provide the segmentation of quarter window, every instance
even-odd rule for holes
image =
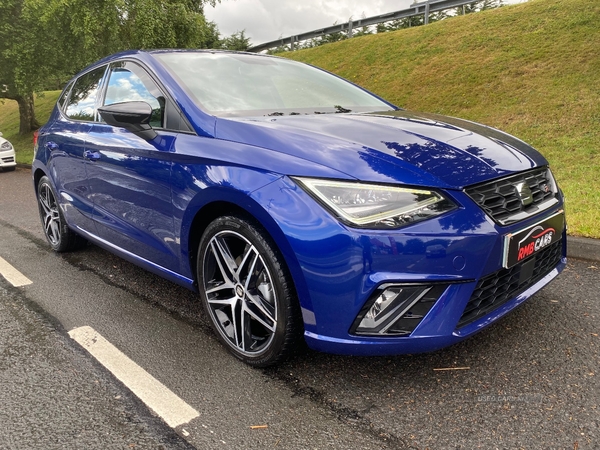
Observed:
[[[69,97],[69,94],[74,83],[72,80],[66,87],[65,87],[62,93],[57,102],[62,111],[64,111],[66,106],[66,103]]]
[[[73,87],[69,101],[67,103],[65,112],[68,117],[75,120],[89,121],[93,121],[95,112],[98,89],[102,78],[106,69],[106,65],[85,74],[78,78]]]

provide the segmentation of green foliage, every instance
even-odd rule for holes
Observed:
[[[218,31],[215,24],[206,21],[203,12],[203,6],[205,2],[188,0],[105,0],[101,1],[77,0],[51,0],[48,15],[58,19],[67,42],[75,43],[79,49],[81,61],[77,62],[78,68],[97,59],[115,52],[128,49],[185,48],[210,48],[218,45],[219,39]]]
[[[277,47],[267,50],[267,54],[271,55],[280,54],[278,53],[288,52],[294,50],[288,45],[282,45]],[[304,48],[311,48],[315,45],[311,45],[306,47],[301,47]]]
[[[402,29],[409,28],[416,26],[420,26],[424,24],[424,16],[420,15],[401,19],[397,19],[383,24],[379,24],[378,29],[378,33],[390,31],[394,31]]]
[[[497,8],[503,6],[504,2],[503,0],[481,0],[477,1],[457,7],[455,11],[455,15],[463,15],[486,10]]]
[[[421,15],[408,17],[377,24],[374,28],[371,26],[360,26],[360,20],[353,21],[354,28],[352,33],[352,37],[358,37],[378,33],[376,34],[424,25],[426,20],[423,14]],[[455,9],[453,13],[448,10],[429,13],[428,22],[432,23],[443,20],[454,15],[460,15],[492,9],[502,6],[504,0],[479,0]],[[274,54],[302,49],[306,49],[344,40],[348,38],[348,33],[340,31],[294,44],[294,46],[290,45],[281,46],[268,50],[268,54]],[[362,19],[366,16],[363,14]]]
[[[359,26],[353,29],[352,32],[352,37],[358,37],[366,35],[373,34],[373,30],[372,27],[368,26],[360,26],[360,21],[360,20],[356,21],[353,21],[353,26],[358,25],[359,25]],[[363,13],[361,17],[361,20],[366,18],[366,15]]]
[[[35,35],[36,11],[25,7],[23,0],[3,0],[0,4],[0,61],[0,87],[2,92],[1,97],[6,98],[13,98],[23,92],[30,92],[34,86],[38,85],[45,74],[40,72],[35,72],[31,70],[34,66],[36,53],[43,48],[44,42],[38,42]]]
[[[250,42],[250,38],[245,35],[245,30],[239,31],[224,39],[220,43],[220,48],[236,51],[246,51],[251,46]]]
[[[318,46],[330,43],[341,41],[347,39],[348,37],[347,33],[339,31],[339,32],[331,33],[320,37],[313,40],[315,46]],[[338,24],[336,22],[334,25]]]
[[[12,100],[0,100],[0,130],[3,134],[3,137],[10,141],[15,148],[17,163],[26,164],[31,164],[33,157],[33,132],[21,135],[19,131],[20,117],[17,102]],[[46,122],[58,98],[60,91],[49,91],[37,95],[35,99],[35,105],[36,115],[42,123]]]
[[[600,107],[600,54],[598,50],[600,39],[600,3],[596,0],[531,0],[525,3],[448,19],[430,25],[347,40],[316,48],[287,53],[283,56],[317,65],[351,80],[402,107],[462,117],[497,127],[515,135],[537,147],[550,162],[567,199],[570,234],[600,238],[600,188],[598,182],[600,178]]]
[[[216,24],[206,21],[202,10],[205,4],[214,5],[216,0],[1,0],[0,5],[0,97],[18,100],[21,116],[21,132],[26,134],[37,125],[33,111],[33,93],[46,89],[57,89],[74,74],[91,62],[115,52],[128,49],[173,48],[210,48],[219,46],[219,35]]]

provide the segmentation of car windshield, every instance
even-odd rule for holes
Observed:
[[[167,52],[154,54],[156,58],[162,63],[187,91],[202,109],[218,116],[237,116],[315,114],[330,113],[381,111],[394,109],[381,100],[357,87],[329,73],[301,63],[280,58],[246,54],[199,52]]]

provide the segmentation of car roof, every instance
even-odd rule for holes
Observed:
[[[199,53],[222,54],[238,54],[257,57],[284,59],[280,57],[272,55],[238,51],[217,49],[153,49],[143,50],[139,49],[137,50],[126,50],[112,54],[94,62],[85,67],[74,75],[73,79],[90,70],[101,65],[106,64],[119,59],[130,58],[141,60],[148,59],[143,56],[150,56],[154,54],[167,53]]]

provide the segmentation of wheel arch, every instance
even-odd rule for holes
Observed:
[[[38,168],[34,170],[33,177],[34,189],[37,197],[37,191],[39,182],[42,177],[47,175],[44,170],[40,169],[42,168]]]
[[[187,241],[187,250],[191,273],[196,279],[197,263],[197,253],[200,240],[206,228],[211,222],[219,217],[229,215],[240,215],[243,217],[255,220],[253,216],[248,211],[237,204],[227,201],[217,200],[202,206],[195,214],[189,226],[189,231]]]
[[[208,225],[218,217],[229,215],[236,215],[253,222],[265,231],[266,237],[270,239],[275,248],[281,255],[286,264],[286,269],[289,273],[294,284],[293,288],[302,308],[312,309],[312,305],[306,304],[309,298],[307,286],[299,262],[293,249],[279,224],[275,221],[264,207],[249,195],[237,191],[230,190],[226,193],[221,192],[219,197],[198,206],[188,220],[184,220],[181,236],[182,240],[181,245],[182,252],[187,252],[187,259],[192,277],[197,285],[197,253],[201,237]],[[198,197],[207,198],[206,191]]]
[[[292,264],[298,264],[293,251],[280,227],[259,204],[248,198],[248,202],[255,203],[253,207],[229,200],[214,200],[198,209],[192,219],[189,228],[186,246],[190,263],[190,267],[194,276],[196,271],[196,260],[199,242],[204,231],[211,222],[219,217],[233,215],[241,217],[255,223],[265,231],[273,243],[284,258],[290,271],[290,256],[293,260]]]

